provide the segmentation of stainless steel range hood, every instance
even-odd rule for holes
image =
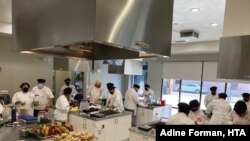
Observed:
[[[170,56],[172,28],[173,0],[72,0],[12,0],[13,34],[13,50],[25,53],[38,53],[47,54],[55,56],[61,56],[83,58],[90,60],[121,59],[140,58],[150,57],[159,55],[164,56]]]
[[[227,79],[231,79],[246,80],[250,80],[250,67],[249,63],[250,59],[250,35],[243,35],[245,36],[240,36],[224,37],[220,39],[220,47],[219,54],[218,71],[217,76],[218,78]]]

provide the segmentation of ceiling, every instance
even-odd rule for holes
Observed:
[[[172,37],[173,43],[177,42],[180,43],[184,41],[185,42],[196,42],[203,41],[218,40],[222,36],[223,26],[225,3],[226,0],[174,0],[174,4],[173,27],[173,32]],[[11,26],[11,0],[0,0],[0,33],[11,33],[11,31],[7,31],[7,30],[11,30],[11,28],[5,28]],[[180,31],[184,31],[185,30],[192,30],[198,33],[199,33],[199,38],[181,38],[180,35]],[[199,8],[200,12],[194,13],[190,10],[193,8]],[[215,27],[213,27],[209,24],[216,23],[219,25]]]

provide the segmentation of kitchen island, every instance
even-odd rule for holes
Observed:
[[[99,117],[101,118],[95,117],[91,117],[85,114],[78,113],[70,113],[69,116],[69,121],[73,126],[75,130],[85,130],[95,134],[95,135],[99,140],[100,141],[125,141],[129,139],[129,128],[131,127],[132,113],[130,112],[126,112],[125,110],[125,112],[113,114],[111,115],[107,115],[104,117]]]
[[[142,125],[148,123],[159,120],[162,118],[169,118],[171,115],[172,110],[172,106],[170,105],[163,106],[154,104],[150,104],[147,106],[139,106],[137,107],[136,122],[137,127],[138,125]]]

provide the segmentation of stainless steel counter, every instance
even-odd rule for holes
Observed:
[[[95,121],[99,121],[109,119],[123,116],[132,115],[132,113],[130,112],[124,111],[124,112],[116,114],[106,116],[101,118],[91,117],[89,115],[85,114],[81,114],[78,112],[72,113],[68,113],[71,114],[81,117]]]

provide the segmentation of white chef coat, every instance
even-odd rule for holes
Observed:
[[[56,109],[54,113],[54,119],[60,121],[64,121],[68,119],[68,114],[70,107],[69,102],[65,95],[61,95],[57,100],[56,102],[56,106],[55,104]]]
[[[33,96],[34,94],[30,92],[25,93],[21,91],[17,92],[13,95],[12,100],[12,104],[15,105],[15,106],[17,110],[24,109],[28,109],[30,114],[32,114],[33,107],[32,104],[33,100]],[[22,101],[20,102],[25,103],[25,105],[21,105],[21,103],[19,104],[15,104],[16,101]]]
[[[151,101],[151,100],[154,96],[154,91],[151,89],[147,89],[149,90],[144,90],[143,94],[144,98],[145,103],[146,102]]]
[[[95,104],[100,100],[98,99],[102,99],[102,90],[103,90],[101,86],[101,88],[97,88],[94,86],[90,86],[87,91],[87,96],[89,97],[90,103],[95,103]]]
[[[232,124],[239,125],[250,125],[250,112],[247,110],[245,115],[243,117],[239,117],[235,112],[236,111],[232,111],[231,113],[231,116]]]
[[[209,103],[215,99],[218,99],[218,95],[217,94],[215,95],[209,94],[205,96],[204,101],[204,105],[207,107]]]
[[[74,100],[74,98],[77,93],[77,92],[74,85],[71,85],[71,83],[68,87],[66,84],[62,86],[61,85],[60,94],[61,95],[65,94],[64,93],[64,89],[67,88],[71,88],[72,90],[70,98],[72,100]]]
[[[3,110],[3,106],[0,102],[0,114],[2,114]]]
[[[131,110],[134,110],[134,116],[136,115],[136,111],[137,105],[139,102],[138,96],[137,93],[134,88],[132,88],[128,90],[127,91],[125,95],[125,98],[124,107]]]
[[[120,91],[116,89],[115,90],[114,94],[110,94],[109,92],[108,97],[106,102],[106,106],[110,106],[108,107],[112,106],[117,107],[120,112],[124,111],[123,101],[122,99],[122,95]]]
[[[168,119],[166,124],[169,125],[194,125],[195,123],[193,120],[188,117],[185,113],[179,112],[177,113],[174,115],[173,115]]]
[[[199,109],[200,110],[194,111],[196,112],[191,111],[189,112],[188,117],[194,121],[194,122],[197,121],[202,124],[205,124],[205,115],[203,111]]]
[[[207,114],[211,114],[212,112],[212,116],[209,122],[209,124],[218,124],[216,125],[221,124],[219,125],[229,124],[229,120],[230,121],[228,117],[230,114],[232,110],[232,109],[229,103],[224,99],[216,99],[214,100],[208,104],[206,112]]]
[[[45,109],[46,109],[46,107],[48,103],[48,99],[50,99],[54,98],[52,91],[47,87],[45,86],[41,89],[38,88],[38,86],[35,86],[32,90],[31,92],[34,94],[33,99],[35,101],[39,101],[39,105],[35,106],[34,105],[34,109],[40,110]]]
[[[247,105],[247,108],[250,112],[250,99],[249,101],[244,103]]]

